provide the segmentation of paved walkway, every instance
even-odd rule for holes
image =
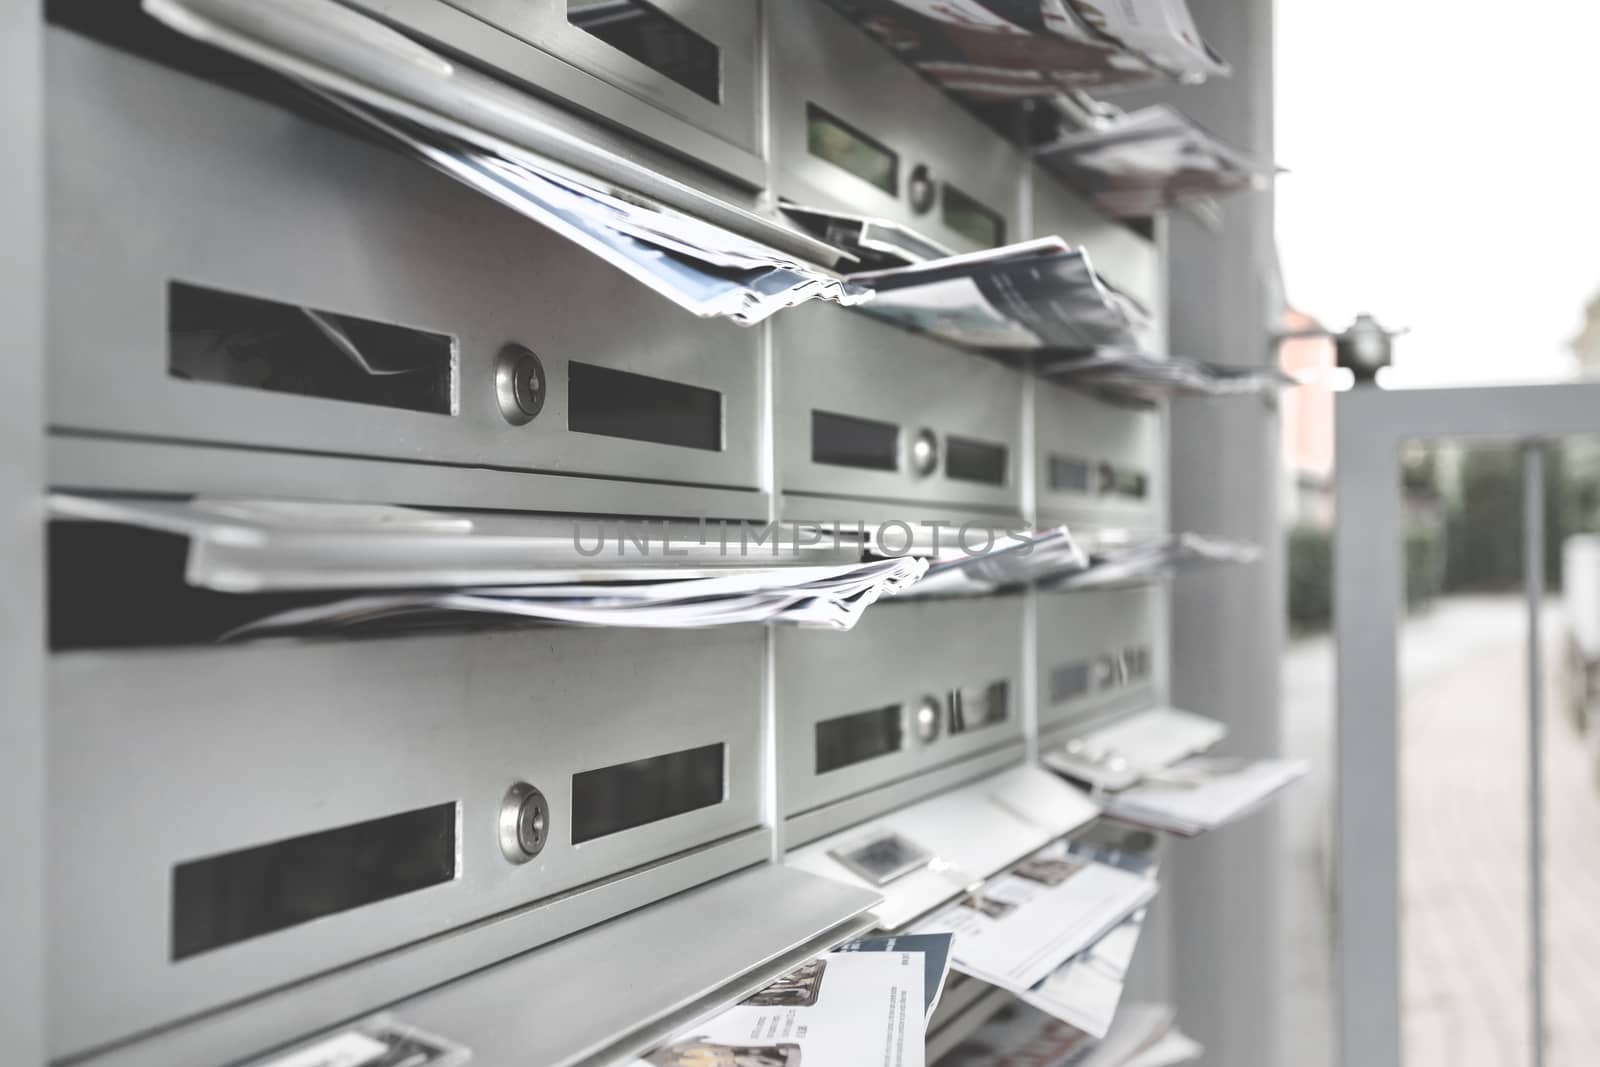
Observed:
[[[1401,730],[1404,1032],[1407,1067],[1522,1067],[1529,1064],[1526,915],[1526,763],[1522,604],[1517,598],[1452,598],[1406,626],[1402,643],[1404,700]],[[1562,625],[1554,613],[1548,623],[1546,758],[1549,1067],[1592,1067],[1600,1062],[1600,794],[1592,786],[1591,765],[1557,698],[1555,669]],[[1294,1067],[1326,1067],[1331,1063],[1328,900],[1325,888],[1326,822],[1331,792],[1331,661],[1329,641],[1319,638],[1293,644],[1285,662],[1285,749],[1317,761],[1318,774],[1288,799],[1287,822],[1292,869],[1288,903],[1289,1001],[1283,1062]]]

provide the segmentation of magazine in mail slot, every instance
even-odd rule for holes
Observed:
[[[1183,836],[1194,836],[1242,818],[1263,805],[1270,797],[1304,775],[1308,769],[1307,761],[1270,759],[1254,761],[1227,758],[1195,757],[1147,777],[1139,784],[1104,798],[1106,814],[1122,821]]]
[[[958,902],[919,924],[918,931],[956,933],[953,966],[965,973],[1021,996],[1070,959],[1084,951],[1155,896],[1158,884],[1149,876],[1073,854],[1066,842],[1058,842],[1027,858],[961,898]]]
[[[833,951],[801,965],[739,1003],[699,1023],[633,1062],[632,1067],[704,1067],[709,1064],[749,1067],[880,1067],[885,1062],[914,1067],[924,1064],[926,954],[906,949],[883,950],[870,946]]]

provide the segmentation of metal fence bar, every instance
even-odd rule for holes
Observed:
[[[1522,477],[1524,589],[1527,612],[1527,683],[1529,923],[1530,1041],[1530,1067],[1545,1067],[1544,875],[1543,852],[1543,672],[1541,630],[1541,614],[1545,577],[1545,518],[1544,441],[1530,440],[1521,444]]]

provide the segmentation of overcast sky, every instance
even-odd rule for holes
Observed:
[[[1583,305],[1600,287],[1600,5],[1592,0],[1527,0],[1514,4],[1463,0],[1281,0],[1277,3],[1277,159],[1289,172],[1278,180],[1278,234],[1288,297],[1294,306],[1339,329],[1362,309],[1413,332],[1397,342],[1397,368],[1408,382],[1475,382],[1548,378],[1573,373],[1566,343],[1581,325]]]

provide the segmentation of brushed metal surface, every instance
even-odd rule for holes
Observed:
[[[49,870],[53,893],[49,927],[54,1053],[75,1053],[536,902],[547,901],[760,827],[765,786],[760,754],[761,629],[743,627],[709,632],[567,630],[349,642],[272,642],[225,648],[58,654],[51,663],[50,833],[56,841],[94,841],[96,847],[53,850]],[[459,803],[458,868],[455,880],[174,961],[169,944],[172,869],[179,863],[449,801]],[[727,746],[723,802],[575,845],[571,833],[572,774],[715,743]],[[506,862],[499,847],[499,811],[507,788],[520,780],[539,788],[550,801],[549,837],[539,856],[519,867]],[[634,878],[637,885],[673,883],[671,862]],[[108,825],[105,788],[115,789],[114,828]],[[687,671],[701,681],[691,689],[678,684]]]

